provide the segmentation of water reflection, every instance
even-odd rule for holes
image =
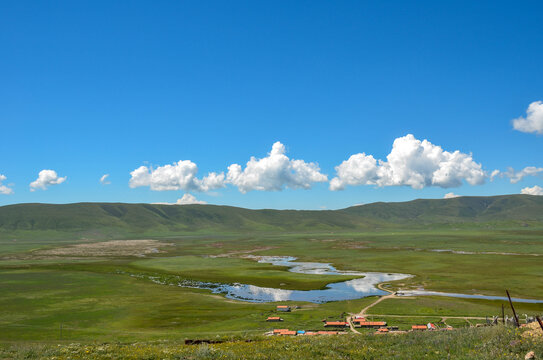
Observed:
[[[244,284],[221,284],[203,283],[193,284],[187,287],[195,287],[208,289],[215,293],[222,293],[228,298],[239,300],[254,302],[299,301],[318,303],[333,301],[350,300],[377,295],[387,295],[385,291],[378,289],[376,285],[383,282],[405,279],[412,275],[402,274],[387,274],[389,273],[342,271],[337,269],[330,264],[324,263],[302,262],[296,262],[294,257],[265,257],[247,256],[262,263],[268,263],[279,266],[287,266],[291,272],[307,274],[324,275],[338,275],[361,276],[359,278],[342,282],[328,284],[325,289],[315,290],[290,290],[262,287]]]
[[[170,276],[166,278],[162,276],[149,276],[138,274],[130,274],[140,278],[144,277],[156,283],[191,288],[206,289],[217,294],[222,294],[228,298],[250,302],[302,301],[317,303],[323,303],[332,301],[351,300],[372,296],[380,296],[389,294],[388,292],[378,289],[376,284],[405,279],[413,276],[406,274],[370,272],[342,271],[337,269],[328,263],[304,262],[295,261],[296,257],[280,256],[254,256],[250,255],[245,257],[263,263],[269,263],[273,265],[288,267],[290,272],[308,274],[338,276],[338,275],[359,276],[359,278],[346,281],[328,284],[325,289],[315,290],[291,290],[261,287],[253,285],[236,283],[232,284],[205,282],[183,279],[177,276]],[[508,298],[497,296],[475,295],[427,291],[422,290],[403,290],[397,293],[398,296],[441,296],[473,299],[506,300]],[[514,302],[543,303],[542,300],[512,298]]]

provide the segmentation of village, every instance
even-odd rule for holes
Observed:
[[[419,324],[412,325],[410,330],[400,330],[398,326],[389,325],[386,321],[374,321],[374,319],[369,320],[365,316],[357,315],[354,316],[349,316],[344,319],[336,320],[322,320],[324,329],[322,330],[313,329],[309,330],[293,330],[286,328],[277,328],[267,332],[266,335],[285,336],[304,336],[327,335],[337,335],[346,334],[350,331],[360,333],[359,329],[367,333],[372,331],[376,334],[399,333],[404,333],[408,331],[449,331],[455,329],[449,325],[442,327],[438,327],[435,323]],[[299,308],[298,306],[278,305],[275,310],[278,313],[288,313]],[[286,321],[280,316],[268,316],[266,322],[277,323]]]
[[[337,335],[348,334],[349,332],[382,335],[391,333],[396,334],[411,332],[438,331],[450,331],[455,329],[453,326],[443,323],[439,325],[431,322],[424,324],[413,324],[407,329],[400,329],[399,326],[391,325],[384,321],[375,320],[372,315],[371,319],[364,315],[365,308],[359,315],[346,316],[342,319],[322,319],[324,329],[306,329],[294,330],[283,327],[273,329],[265,333],[265,335],[284,336],[304,336],[327,335]],[[505,315],[488,317],[471,317],[471,319],[483,321],[472,326],[479,327],[494,326],[500,323],[518,327],[525,327],[529,324],[537,321],[543,331],[543,324],[539,317],[525,316],[521,324],[521,318],[514,312],[514,308],[511,302],[514,315],[510,316]],[[275,309],[275,313],[289,313],[296,310],[300,310],[300,306],[278,305]],[[268,316],[265,322],[280,323],[286,321],[280,316]]]

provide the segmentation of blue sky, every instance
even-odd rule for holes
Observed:
[[[401,201],[419,198],[442,198],[445,194],[472,195],[510,194],[543,185],[543,128],[543,68],[543,3],[539,1],[508,2],[494,1],[386,1],[372,2],[350,1],[227,1],[142,2],[138,1],[39,2],[3,1],[0,10],[0,205],[25,202],[64,203],[86,201],[129,202],[175,202],[187,193],[201,201],[253,208],[331,209],[378,201]],[[353,155],[365,153],[344,165],[342,178],[335,168]],[[340,185],[330,191],[330,180],[338,176]],[[419,149],[419,156],[405,154],[406,148]],[[240,164],[240,173],[229,171],[231,164]],[[266,159],[277,141],[276,156]],[[215,173],[214,182],[204,180],[209,173]],[[99,182],[103,175],[109,174],[105,185]],[[253,155],[255,166],[246,168]],[[513,128],[513,118],[523,121]],[[495,170],[501,172],[491,180],[490,175]]]

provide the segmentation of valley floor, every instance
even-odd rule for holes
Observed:
[[[294,256],[302,261],[331,263],[338,269],[352,271],[372,271],[412,274],[412,278],[380,284],[381,288],[393,292],[399,289],[416,289],[422,287],[429,290],[505,296],[504,290],[509,289],[514,297],[543,299],[542,232],[528,229],[486,231],[476,230],[431,230],[423,231],[350,233],[258,234],[233,235],[215,234],[148,239],[141,242],[69,240],[41,242],[35,239],[11,241],[5,253],[0,246],[0,343],[7,344],[4,350],[19,353],[32,343],[63,344],[59,348],[68,348],[70,343],[93,344],[121,344],[143,343],[156,350],[163,344],[177,344],[187,339],[214,339],[219,338],[256,339],[276,327],[298,330],[323,330],[323,320],[343,320],[360,312],[374,320],[384,320],[402,330],[410,330],[412,325],[434,323],[441,327],[450,326],[463,330],[501,313],[504,304],[506,315],[511,316],[508,304],[502,301],[440,297],[436,296],[367,298],[323,303],[291,302],[253,303],[229,299],[208,290],[169,286],[168,279],[178,278],[231,284],[236,282],[271,288],[307,290],[323,288],[332,281],[344,281],[353,278],[347,275],[331,276],[288,272],[286,268],[257,262],[247,256]],[[274,337],[257,341],[263,348],[322,343],[334,348],[333,341],[321,338],[313,340],[295,339],[287,340]],[[373,331],[358,330],[362,335],[352,334],[340,338],[346,353],[356,344],[374,344]],[[516,309],[521,318],[543,313],[543,304],[515,303]],[[279,324],[266,322],[267,317],[277,315],[275,306],[280,304],[298,306],[293,312],[281,314],[284,321]],[[465,335],[421,335],[420,339],[444,339],[448,337]],[[226,343],[215,346],[220,350],[231,346],[242,349],[245,343]],[[488,341],[467,329],[475,344]],[[510,333],[483,329],[481,335],[495,331],[502,337]],[[182,348],[189,355],[201,347]],[[150,276],[161,279],[165,286],[149,280]],[[401,347],[394,340],[384,340],[393,347]],[[408,334],[405,339],[419,339],[417,334]],[[56,346],[42,345],[51,352]]]

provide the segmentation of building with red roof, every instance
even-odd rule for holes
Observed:
[[[348,322],[340,321],[326,321],[324,325],[324,327],[349,327],[349,323]]]
[[[353,320],[353,322],[357,327],[370,328],[377,328],[384,327],[388,324],[386,322],[382,321],[364,321],[357,319]]]
[[[425,325],[413,325],[412,328],[413,331],[423,331],[427,330],[427,326]]]

